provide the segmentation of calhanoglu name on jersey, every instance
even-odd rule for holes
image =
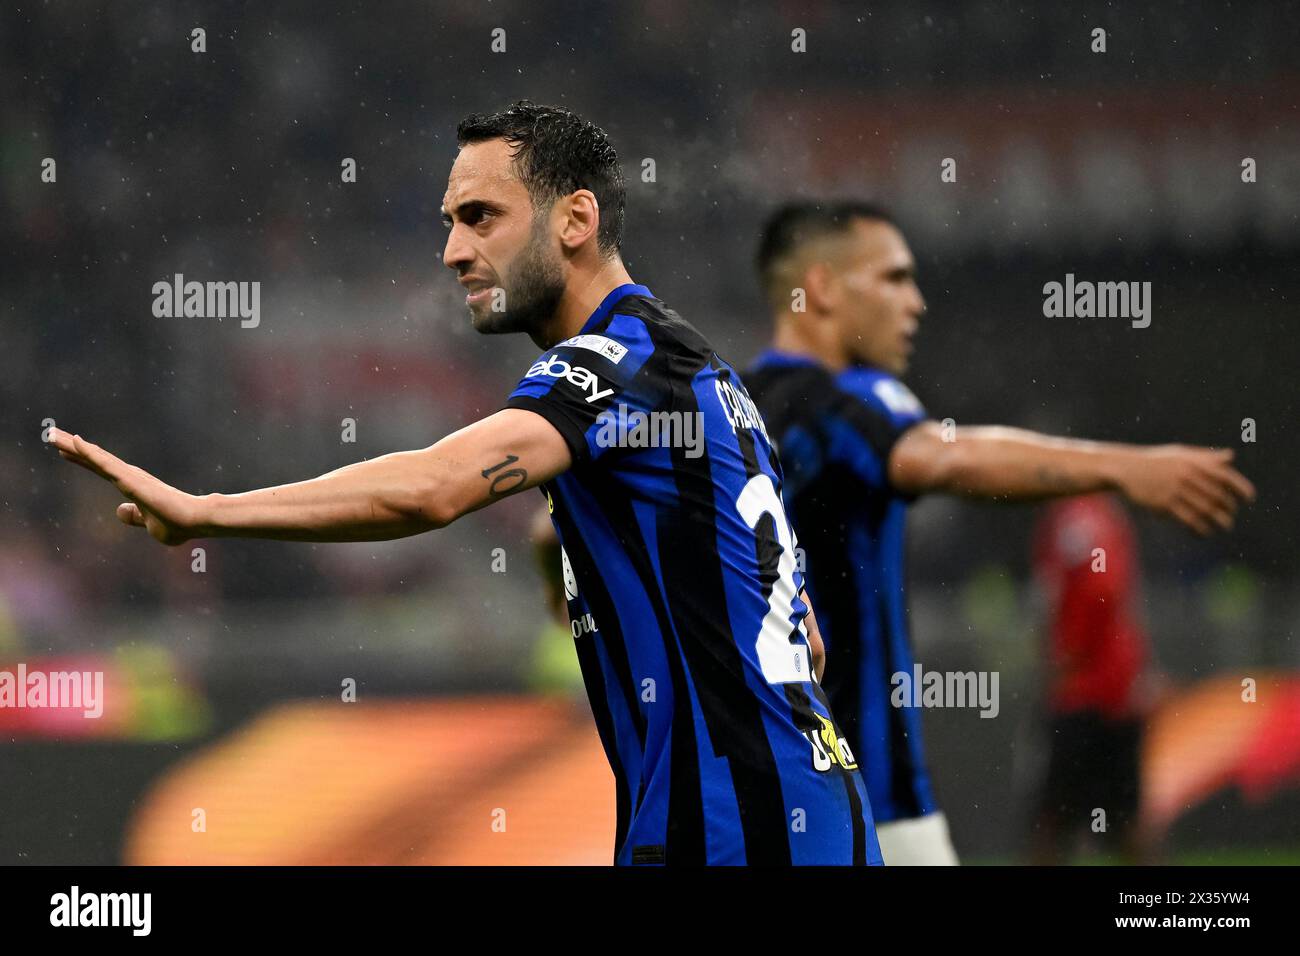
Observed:
[[[735,432],[742,428],[759,430],[765,438],[770,441],[763,419],[753,401],[745,391],[722,379],[718,379],[715,384],[715,391],[730,425]]]

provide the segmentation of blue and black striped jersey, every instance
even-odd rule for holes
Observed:
[[[927,415],[912,392],[886,372],[857,366],[836,374],[807,358],[768,350],[745,374],[753,395],[770,426],[785,469],[784,497],[790,519],[804,549],[808,589],[827,652],[825,685],[834,713],[860,762],[875,819],[879,823],[931,813],[936,807],[922,749],[920,712],[913,706],[891,706],[891,675],[914,670],[906,603],[905,560],[905,517],[910,498],[892,487],[888,479],[888,456],[900,435]]]
[[[616,864],[879,864],[881,860],[865,789],[851,750],[833,720],[823,690],[812,677],[795,543],[780,498],[782,474],[761,418],[737,375],[692,327],[639,284],[613,289],[577,335],[544,351],[511,395],[507,406],[535,411],[554,425],[573,451],[573,468],[543,486],[562,547],[565,587],[577,651],[598,730],[617,781]]]

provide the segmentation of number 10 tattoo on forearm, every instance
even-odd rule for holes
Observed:
[[[490,493],[495,497],[505,496],[515,490],[527,481],[527,471],[521,467],[514,468],[504,471],[499,471],[518,461],[518,457],[509,453],[505,460],[481,472],[482,476],[486,479],[490,479]]]

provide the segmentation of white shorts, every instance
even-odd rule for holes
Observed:
[[[877,824],[876,831],[885,866],[953,866],[959,863],[955,850],[951,842],[945,816],[940,810],[920,817],[903,819]]]

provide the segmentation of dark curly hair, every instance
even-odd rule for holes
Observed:
[[[521,99],[503,111],[490,114],[470,114],[457,125],[457,137],[459,146],[501,138],[513,147],[516,174],[528,190],[535,208],[544,209],[557,198],[584,188],[590,190],[596,198],[600,213],[597,241],[602,256],[608,257],[618,252],[622,241],[626,186],[615,148],[604,131],[565,108],[540,105]]]

